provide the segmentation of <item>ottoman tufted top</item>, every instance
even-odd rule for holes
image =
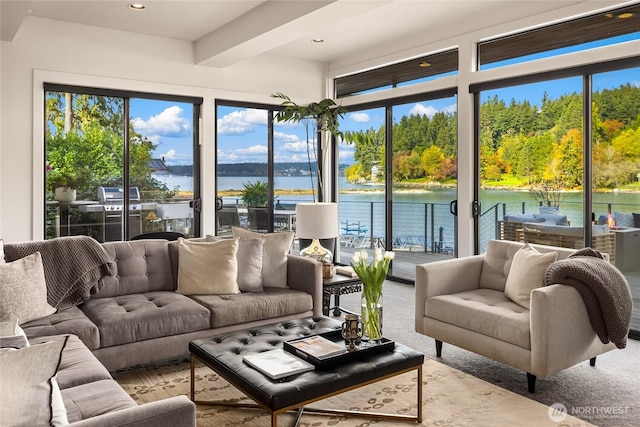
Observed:
[[[192,354],[258,403],[274,412],[284,408],[295,407],[307,401],[313,401],[322,396],[334,394],[376,379],[421,366],[424,360],[424,355],[406,346],[396,343],[394,351],[368,356],[358,360],[349,361],[326,370],[315,370],[274,381],[244,363],[242,357],[245,354],[260,352],[282,347],[282,342],[309,335],[321,333],[340,328],[342,322],[326,317],[309,317],[232,332],[190,342],[189,349]]]

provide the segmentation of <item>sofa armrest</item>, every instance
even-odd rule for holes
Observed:
[[[548,377],[562,370],[607,351],[616,348],[613,344],[602,344],[591,325],[586,307],[578,291],[571,286],[557,284],[534,289],[531,294],[530,311],[531,357],[531,373],[544,378]]]
[[[313,300],[313,314],[316,316],[322,316],[322,293],[323,289],[322,264],[314,259],[302,257],[297,255],[289,254],[287,264],[287,283],[289,288],[306,292],[312,296]]]
[[[425,303],[428,298],[439,295],[452,294],[477,289],[479,288],[480,278],[485,255],[477,255],[473,256],[416,265],[415,294],[415,312],[414,316],[416,331],[422,330],[422,323],[425,313]]]
[[[196,427],[196,408],[194,403],[189,400],[186,396],[181,395],[157,401],[151,402],[134,407],[108,413],[69,424],[70,426],[77,427],[108,427],[112,426],[141,427]]]

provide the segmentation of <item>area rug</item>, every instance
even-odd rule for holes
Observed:
[[[427,359],[424,364],[422,384],[423,390],[423,426],[506,426],[533,427],[569,425],[573,427],[593,425],[563,413],[561,408],[551,408],[496,386],[435,361]],[[314,407],[416,415],[416,372],[411,372],[314,403]],[[113,376],[138,404],[154,401],[177,395],[189,396],[190,382],[189,362],[185,360],[140,366],[115,372]],[[197,427],[244,426],[270,426],[270,417],[261,409],[233,408],[198,405],[197,410]],[[234,402],[251,403],[249,399],[206,366],[197,363],[195,372],[197,400],[222,399]],[[417,425],[410,422],[387,421],[371,418],[328,415],[303,414],[299,425],[308,427],[333,426],[345,427],[378,425],[382,426]],[[295,418],[294,412],[278,416],[278,425],[292,425]]]

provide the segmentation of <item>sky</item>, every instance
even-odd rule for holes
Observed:
[[[130,109],[135,130],[145,135],[157,145],[154,157],[164,159],[167,165],[191,165],[193,161],[193,110],[191,104],[141,99],[132,99]],[[219,106],[217,113],[218,128],[217,153],[219,163],[267,162],[267,114],[266,110]],[[481,93],[481,102],[496,95],[508,104],[513,100],[520,102],[528,99],[531,104],[539,105],[545,91],[552,100],[564,94],[582,93],[582,77],[574,77],[487,91]],[[275,122],[274,127],[274,162],[307,162],[307,140],[313,143],[314,131],[308,138],[304,126]],[[456,97],[394,106],[394,122],[404,115],[419,114],[431,117],[438,112],[452,113],[456,111]],[[339,128],[343,131],[356,130],[379,129],[384,122],[384,108],[346,113]],[[607,88],[615,88],[627,83],[640,87],[640,68],[634,68],[594,75],[593,84],[595,92]],[[340,144],[340,163],[352,164],[354,147]],[[638,34],[630,36],[637,38]]]

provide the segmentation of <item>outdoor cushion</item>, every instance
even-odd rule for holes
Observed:
[[[617,227],[629,228],[633,228],[635,226],[634,221],[633,213],[614,212],[613,217],[614,215],[615,222]]]
[[[100,337],[98,328],[84,313],[79,307],[72,307],[43,318],[31,321],[22,325],[28,337],[39,337],[49,335],[72,334],[78,336],[90,350],[94,350],[100,347]]]
[[[313,301],[311,295],[305,292],[281,288],[265,288],[264,292],[254,293],[243,293],[239,295],[196,295],[190,297],[209,309],[211,314],[211,327],[215,328],[271,318],[302,313],[313,310]]]
[[[548,213],[535,213],[537,214],[533,214],[535,219],[542,219],[545,221],[552,221],[557,225],[564,225],[564,226],[568,225],[568,220],[567,215]]]
[[[207,309],[186,296],[173,292],[149,292],[140,294],[127,295],[111,298],[103,298],[90,301],[83,305],[81,310],[99,327],[101,347],[107,347],[155,338],[191,332],[209,328],[210,313]]]
[[[432,297],[427,299],[425,303],[425,316],[478,333],[525,348],[530,349],[529,311],[507,298],[503,292],[490,289],[479,289],[470,291]]]

